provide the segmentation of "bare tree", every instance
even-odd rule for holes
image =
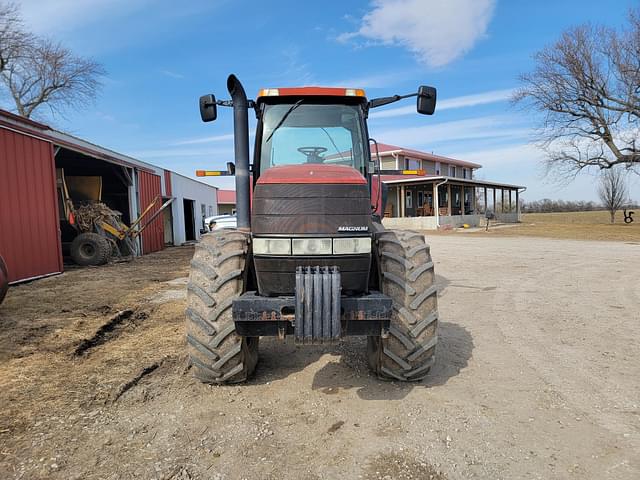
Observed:
[[[14,4],[0,4],[0,85],[14,102],[17,113],[28,118],[32,116],[37,109],[46,106],[53,112],[60,112],[68,108],[79,108],[94,100],[101,86],[100,77],[105,74],[104,67],[94,60],[76,55],[69,49],[54,41],[37,37],[25,31],[18,11]]]
[[[522,86],[514,95],[515,101],[535,108],[544,115],[540,131],[540,140],[548,155],[548,168],[566,175],[574,175],[586,168],[610,169],[617,164],[636,171],[640,163],[639,129],[640,125],[640,9],[629,12],[627,27],[621,31],[599,26],[585,25],[567,30],[556,43],[547,47],[535,55],[535,67],[531,72],[521,76]]]
[[[616,212],[622,208],[628,200],[628,189],[624,174],[620,168],[612,168],[602,173],[598,191],[601,202],[610,214],[610,220],[613,225]]]
[[[32,45],[33,40],[33,36],[24,31],[22,22],[18,8],[14,3],[0,3],[0,73],[4,70],[8,64],[22,56],[28,47]]]

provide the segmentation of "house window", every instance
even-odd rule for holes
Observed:
[[[417,196],[417,206],[418,208],[422,208],[424,205],[424,192],[422,191],[418,191]]]
[[[456,167],[452,165],[450,165],[449,168],[449,176],[452,177],[456,177]]]
[[[410,190],[407,190],[406,193],[406,198],[405,207],[408,208],[413,208],[412,201],[413,197],[412,193],[414,193]]]
[[[466,180],[467,176],[467,169],[465,168],[462,169],[463,174],[463,178],[465,178]]]
[[[440,176],[441,166],[440,162],[436,162],[435,167],[435,174]]]
[[[405,169],[410,170],[420,170],[421,168],[421,162],[418,160],[411,159],[409,158],[405,158]]]

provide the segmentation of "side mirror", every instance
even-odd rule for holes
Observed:
[[[227,162],[227,173],[230,175],[235,175],[235,166],[234,162]]]
[[[430,115],[434,113],[436,105],[436,90],[434,87],[426,86],[420,86],[418,90],[417,101],[417,112],[421,114]]]
[[[215,120],[217,117],[217,108],[215,96],[212,94],[200,96],[199,105],[201,118],[203,122],[209,122]]]

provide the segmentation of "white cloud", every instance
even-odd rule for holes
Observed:
[[[510,144],[502,147],[480,150],[473,148],[454,152],[451,156],[482,164],[485,168],[501,168],[510,166],[515,168],[532,167],[537,167],[541,165],[546,153],[533,144]]]
[[[409,127],[386,129],[379,129],[371,128],[372,136],[381,142],[409,147],[418,148],[426,146],[432,148],[436,145],[442,145],[449,141],[480,140],[512,138],[526,138],[532,130],[523,126],[518,118],[510,115],[494,115],[425,125],[414,127]]]
[[[185,77],[184,75],[170,70],[160,70],[160,73],[165,76],[176,79],[184,79]]]
[[[331,87],[371,88],[382,88],[395,85],[402,79],[406,78],[407,72],[393,71],[384,73],[367,75],[345,78],[337,81],[325,82],[322,84]]]
[[[436,111],[461,108],[494,103],[501,102],[509,99],[513,92],[513,89],[497,90],[489,91],[477,94],[454,97],[437,101]],[[412,115],[416,113],[416,109],[415,105],[411,105],[392,109],[384,110],[377,112],[372,112],[369,118],[387,118],[408,115]]]
[[[225,149],[203,149],[193,148],[171,149],[161,149],[143,150],[127,152],[127,154],[135,158],[139,158],[144,160],[149,159],[159,159],[164,158],[168,159],[172,158],[197,157],[209,156],[213,158],[227,158],[232,159],[233,155],[233,148]]]
[[[341,34],[337,40],[346,41],[361,38],[386,45],[402,46],[412,51],[421,62],[432,67],[441,67],[453,61],[471,49],[479,39],[484,36],[494,11],[495,0],[374,0],[373,9],[364,16],[359,31]]]
[[[445,99],[439,102],[437,106],[438,109],[443,110],[467,107],[504,101],[510,98],[514,91],[514,89],[505,89],[501,90],[494,90],[481,93],[456,97]]]
[[[274,81],[285,81],[290,84],[311,84],[315,82],[315,78],[310,64],[306,61],[308,57],[297,44],[292,44],[283,49],[280,53],[283,59],[281,69],[274,78]]]
[[[201,144],[212,143],[216,142],[234,140],[234,134],[222,134],[224,135],[208,136],[185,140],[177,141],[170,144],[172,146],[196,145]]]

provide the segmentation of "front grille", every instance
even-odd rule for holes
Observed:
[[[295,297],[296,301],[294,333],[296,343],[310,344],[327,343],[339,340],[341,333],[341,300],[340,273],[337,267],[300,267],[296,268],[296,288]]]

